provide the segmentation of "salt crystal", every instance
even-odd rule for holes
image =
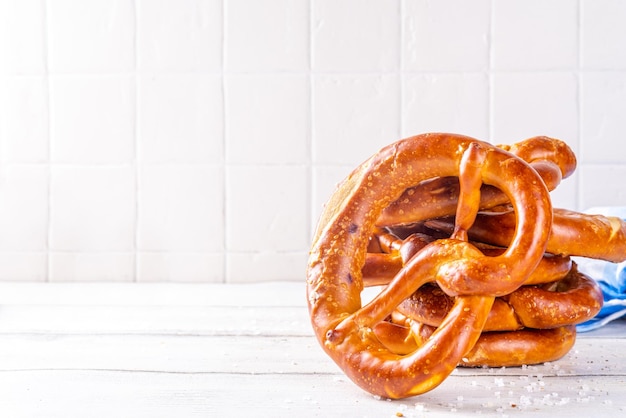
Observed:
[[[529,392],[534,392],[536,390],[537,384],[536,382],[531,382],[529,385],[525,386],[525,389]]]

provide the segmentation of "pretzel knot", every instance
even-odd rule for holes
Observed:
[[[307,298],[313,329],[323,349],[358,386],[373,394],[395,399],[421,394],[438,386],[457,366],[514,366],[555,360],[566,354],[575,341],[575,325],[594,316],[602,306],[602,294],[595,282],[579,272],[569,257],[573,255],[616,261],[626,260],[626,223],[618,219],[551,208],[549,192],[576,169],[575,154],[561,141],[540,136],[509,146],[496,146],[464,136],[449,134],[421,134],[387,146],[355,169],[338,187],[324,208],[312,244],[307,272]],[[364,304],[360,295],[366,286],[379,286],[383,289],[370,301]]]
[[[477,342],[496,297],[508,294],[523,285],[540,262],[544,254],[552,224],[552,209],[548,189],[539,174],[519,157],[498,147],[465,136],[446,134],[425,134],[397,142],[383,149],[356,169],[338,188],[327,204],[314,237],[307,272],[307,294],[313,328],[322,347],[355,383],[371,393],[390,398],[400,398],[419,394],[432,389],[442,382]],[[379,229],[378,220],[384,210],[407,190],[431,180],[456,176],[459,183],[454,229],[449,237],[434,240],[415,252],[402,266],[389,283],[372,301],[362,307],[361,294],[364,285],[362,273],[371,237]],[[399,354],[383,342],[377,329],[394,329],[402,326],[386,321],[399,305],[424,284],[433,281],[448,295],[454,297],[454,304],[436,330],[412,352]],[[484,184],[494,187],[506,196],[515,215],[516,226],[509,246],[499,255],[486,255],[468,240],[468,233],[481,206],[481,188]]]

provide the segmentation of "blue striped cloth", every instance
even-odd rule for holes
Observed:
[[[626,316],[626,262],[616,263],[577,257],[575,260],[580,271],[595,279],[601,288],[604,296],[604,305],[600,312],[592,319],[576,327],[579,332],[590,331],[601,327],[612,321]],[[587,213],[618,217],[626,220],[626,207],[597,207],[584,211]]]

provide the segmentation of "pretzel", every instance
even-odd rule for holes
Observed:
[[[470,352],[466,353],[459,365],[465,367],[486,366],[495,367],[528,365],[557,360],[570,350],[575,340],[575,325],[594,317],[602,306],[603,296],[597,283],[577,270],[576,265],[570,262],[569,257],[546,255],[542,260],[542,267],[535,270],[532,281],[541,285],[523,286],[510,294],[496,299],[488,316],[480,337]],[[413,351],[427,341],[455,301],[440,290],[436,284],[426,283],[409,298],[402,302],[392,314],[389,322],[376,325],[375,331],[380,340],[397,354],[405,354]]]
[[[626,222],[619,218],[600,215],[584,214],[562,209],[555,208],[553,212],[553,222],[546,250],[553,254],[588,257],[614,262],[619,262],[626,259]],[[472,239],[491,244],[506,246],[513,238],[516,225],[516,217],[513,210],[501,210],[492,212],[483,212],[477,215],[475,222],[469,233]],[[444,218],[425,222],[429,227],[444,231],[452,231],[454,227],[453,218]]]
[[[325,207],[314,235],[307,270],[307,298],[313,329],[323,349],[356,384],[374,394],[390,398],[413,396],[433,389],[445,379],[477,341],[496,297],[508,294],[524,283],[543,257],[552,220],[552,208],[546,185],[537,172],[520,158],[490,144],[460,135],[444,134],[425,134],[402,140],[384,148],[357,168],[337,189]],[[360,294],[363,288],[362,272],[371,236],[384,209],[399,198],[406,189],[431,179],[458,176],[460,186],[453,233],[449,239],[438,239],[426,245],[408,260],[387,286],[368,305],[362,306]],[[394,327],[384,321],[398,305],[422,285],[434,280],[447,295],[456,297],[454,305],[435,332],[413,352],[400,355],[381,342],[375,329]],[[499,255],[487,256],[468,241],[467,231],[473,223],[480,206],[480,191],[482,184],[494,186],[503,192],[511,203],[516,217],[516,228],[510,246]],[[390,334],[389,340],[399,341]]]
[[[565,276],[557,281],[541,285],[523,286],[510,294],[496,299],[482,331],[511,331],[525,328],[548,329],[578,324],[593,318],[599,311],[602,306],[603,294],[597,283],[592,279],[577,270],[575,264]],[[416,291],[413,295],[398,306],[398,312],[416,322],[432,326],[438,326],[454,303],[453,299],[446,295],[434,284],[427,284]]]
[[[367,253],[364,265],[362,269],[363,282],[366,287],[388,284],[400,270],[406,260],[410,258],[413,254],[435,238],[422,232],[417,232],[409,235],[403,240],[390,233],[375,234],[372,241],[378,244],[374,246],[377,251]],[[538,265],[526,280],[524,284],[538,284],[549,283],[561,279],[567,275],[572,266],[570,257],[550,254],[544,254]],[[474,243],[485,255],[495,255],[500,254],[504,251],[502,248],[485,246],[481,243]],[[419,231],[424,231],[422,224],[414,227]],[[452,231],[451,225],[447,224],[445,229]],[[385,241],[382,245],[378,240],[380,239]]]
[[[416,222],[444,216],[453,215],[456,207],[459,187],[458,177],[451,176],[432,179],[427,180],[413,187],[408,188],[401,197],[384,209],[378,221],[378,225],[385,226]],[[540,175],[550,191],[556,188],[563,178],[567,178],[574,172],[576,165],[576,157],[569,147],[562,141],[542,136],[530,138],[514,145],[497,145],[502,149],[510,152],[528,162]],[[482,185],[479,208],[482,210],[508,203],[508,197],[498,189],[490,185]]]
[[[568,353],[575,343],[576,329],[574,324],[560,327],[548,329],[534,329],[526,328],[509,332],[487,332],[483,333],[471,350],[462,357],[459,366],[466,367],[511,367],[543,363],[558,360]],[[424,343],[434,332],[436,328],[423,324],[414,324],[411,330],[411,336],[416,339],[413,343],[417,346]]]
[[[575,325],[565,325],[560,327],[544,329],[523,328],[515,331],[497,331],[483,332],[471,350],[463,356],[457,367],[508,367],[530,365],[558,360],[570,351],[575,341],[576,333]],[[405,355],[412,352],[427,342],[437,328],[433,326],[417,322],[395,311],[392,315],[393,320],[377,324],[374,331],[379,339],[391,350],[399,355]]]

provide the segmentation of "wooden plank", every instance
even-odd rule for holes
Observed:
[[[396,416],[417,417],[480,414],[490,416],[536,415],[541,416],[585,416],[598,413],[610,416],[626,409],[626,337],[622,321],[601,330],[580,335],[573,350],[559,362],[521,368],[457,369],[440,387],[419,397],[391,402],[374,398],[351,383],[319,346],[312,334],[301,282],[236,286],[224,285],[66,284],[0,285],[0,410],[5,415],[15,417],[131,416],[135,417],[186,416]]]
[[[341,372],[323,352],[313,337],[206,337],[139,335],[52,336],[46,335],[0,335],[0,371],[23,370],[98,370],[141,371],[183,373],[200,373],[285,374],[337,374]]]
[[[141,334],[236,335],[285,335],[308,336],[313,334],[307,310],[303,307],[256,307],[172,306],[134,306],[118,305],[108,306],[98,305],[94,306],[32,305],[0,305],[0,333],[83,334]]]
[[[582,381],[577,377],[510,379],[500,379],[489,376],[465,378],[454,375],[432,391],[420,396],[398,401],[388,401],[369,395],[341,377],[329,381],[325,376],[213,374],[188,374],[124,372],[44,371],[0,372],[0,411],[11,417],[51,418],[128,416],[136,418],[213,416],[228,417],[250,416],[259,417],[326,417],[330,416],[417,417],[467,416],[474,413],[489,416],[588,416],[615,416],[626,410],[626,382],[623,377],[604,379],[600,385],[597,379]]]
[[[595,338],[603,338],[607,339],[618,338],[626,338],[626,318],[621,318],[593,331],[578,333],[577,337],[578,339]]]
[[[0,283],[0,305],[72,305],[93,306],[97,305],[116,306],[124,305],[129,306],[287,306],[302,307],[306,306],[305,282],[279,282],[244,284],[152,283]]]
[[[13,335],[0,335],[0,370],[113,370],[196,373],[301,374],[343,374],[324,352],[313,337],[225,336],[123,335],[36,335],[17,334]],[[598,344],[598,340],[587,339],[579,342],[569,354],[559,361],[535,366],[487,369],[477,368],[460,368],[454,373],[460,376],[588,376],[626,376],[626,363],[623,359],[626,348],[626,340],[602,340],[602,344]]]

